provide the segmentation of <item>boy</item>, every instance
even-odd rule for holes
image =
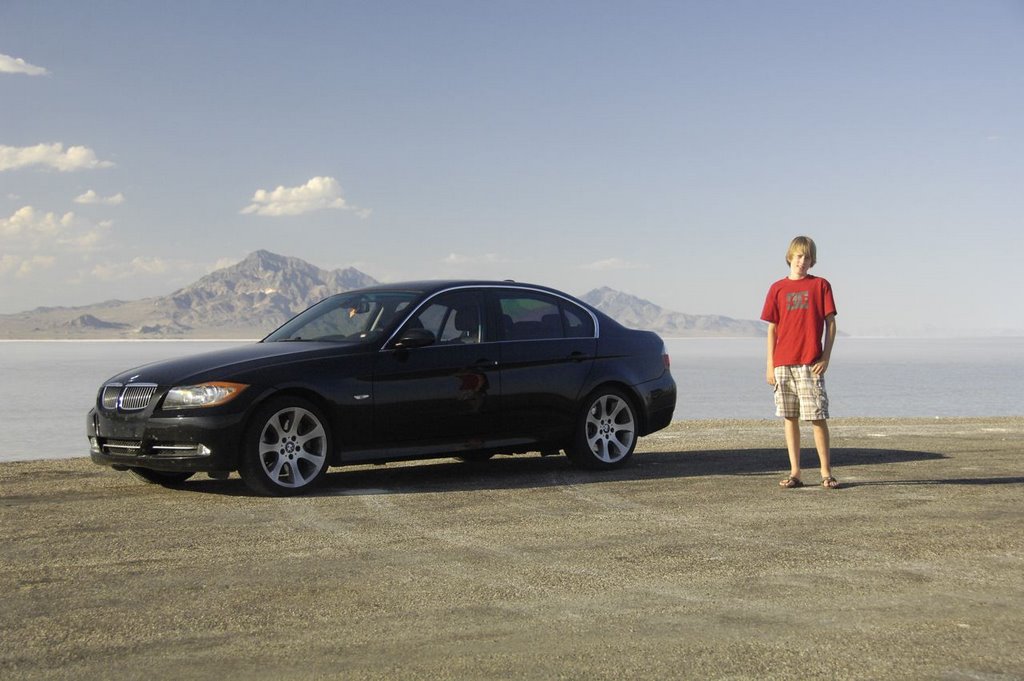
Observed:
[[[786,261],[790,268],[788,277],[773,283],[768,293],[760,319],[769,323],[767,342],[767,382],[774,387],[777,415],[785,418],[785,435],[791,469],[789,476],[779,483],[782,488],[803,487],[800,477],[800,420],[811,421],[815,443],[819,458],[823,488],[832,489],[840,487],[831,472],[828,420],[828,400],[825,388],[824,377],[836,336],[835,307],[830,283],[807,272],[816,262],[816,245],[810,237],[800,236],[793,239],[786,254]]]

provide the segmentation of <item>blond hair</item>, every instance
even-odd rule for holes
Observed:
[[[810,266],[816,265],[816,244],[810,237],[804,236],[797,236],[791,242],[786,254],[786,262],[788,266],[791,262],[792,257],[796,252],[801,252],[810,259]]]

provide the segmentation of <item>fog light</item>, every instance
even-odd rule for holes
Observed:
[[[96,437],[89,437],[90,448],[90,452],[98,454],[101,453],[99,442]]]
[[[157,442],[150,446],[152,453],[158,456],[179,458],[186,457],[205,457],[212,455],[212,450],[206,446],[202,444],[170,443],[163,443]]]

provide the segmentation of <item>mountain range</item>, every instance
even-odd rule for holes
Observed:
[[[757,320],[741,320],[718,315],[694,315],[667,310],[649,301],[606,287],[591,290],[580,298],[627,327],[655,331],[663,337],[686,337],[707,336],[730,337],[765,336],[767,325]]]
[[[237,264],[212,272],[193,283],[168,295],[131,301],[113,300],[81,307],[47,307],[14,314],[0,315],[0,339],[31,339],[260,338],[308,306],[329,295],[378,283],[374,278],[354,268],[323,270],[305,261],[260,250],[253,253]],[[629,327],[656,331],[665,337],[708,336],[765,336],[765,324],[752,320],[739,320],[713,315],[691,315],[666,310],[649,301],[605,287],[586,293],[581,299]]]

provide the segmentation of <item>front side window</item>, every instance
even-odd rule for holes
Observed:
[[[411,319],[405,328],[425,329],[433,333],[439,344],[473,344],[482,342],[483,336],[482,295],[478,292],[468,291],[453,291],[438,296],[430,301]]]

